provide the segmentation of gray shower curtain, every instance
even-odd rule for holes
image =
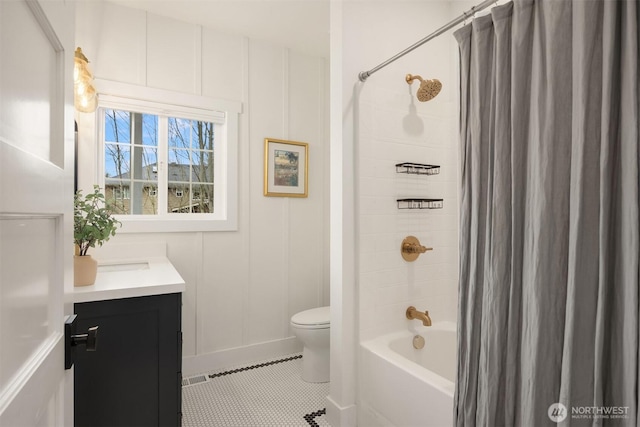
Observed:
[[[639,254],[639,80],[638,70],[640,9],[637,1],[519,0],[493,9],[490,15],[479,18],[456,32],[461,58],[460,154],[461,158],[459,306],[458,325],[458,367],[454,411],[456,426],[498,426],[593,425],[638,426]]]

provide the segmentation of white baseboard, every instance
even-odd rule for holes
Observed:
[[[200,355],[183,357],[182,366],[182,376],[187,377],[202,373],[207,373],[212,371],[234,367],[239,365],[300,352],[302,351],[302,345],[296,337],[290,337],[288,338],[228,349]]]
[[[352,404],[343,408],[333,400],[331,396],[327,396],[326,401],[327,407],[326,414],[327,420],[332,427],[355,427],[357,424],[357,416],[356,405]]]

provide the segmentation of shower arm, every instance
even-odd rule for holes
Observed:
[[[405,78],[406,82],[410,85],[412,84],[414,80],[418,79],[421,83],[425,81],[423,79],[421,76],[417,75],[407,74]]]
[[[420,40],[404,50],[368,71],[361,71],[358,76],[361,82],[365,82],[369,76],[419,47],[427,42],[440,35],[462,22],[466,21],[469,18],[474,16],[474,14],[484,9],[493,4],[497,4],[497,0],[486,0],[481,3],[473,7],[466,12],[451,21],[424,38]]]

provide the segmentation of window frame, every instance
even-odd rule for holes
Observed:
[[[171,213],[152,215],[115,215],[122,223],[122,228],[118,231],[123,233],[154,232],[223,231],[234,231],[238,229],[238,117],[241,111],[241,103],[128,84],[96,79],[94,83],[99,94],[98,105],[95,115],[95,133],[98,143],[96,159],[96,181],[101,188],[105,188],[104,127],[104,109],[115,109],[155,115],[165,117],[175,117],[216,123],[217,140],[214,149],[215,154],[214,183],[214,212],[210,214],[196,213]],[[158,147],[158,161],[160,170],[167,167],[164,158],[160,159],[160,151],[167,152],[168,146],[162,148],[159,140]],[[162,181],[158,178],[158,189],[162,188]],[[159,132],[167,131],[160,126]]]

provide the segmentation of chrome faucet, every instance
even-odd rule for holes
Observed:
[[[418,311],[414,306],[409,306],[406,311],[406,315],[407,319],[411,320],[415,319],[417,320],[421,320],[424,326],[431,326],[432,322],[430,317],[428,311],[422,312]]]

